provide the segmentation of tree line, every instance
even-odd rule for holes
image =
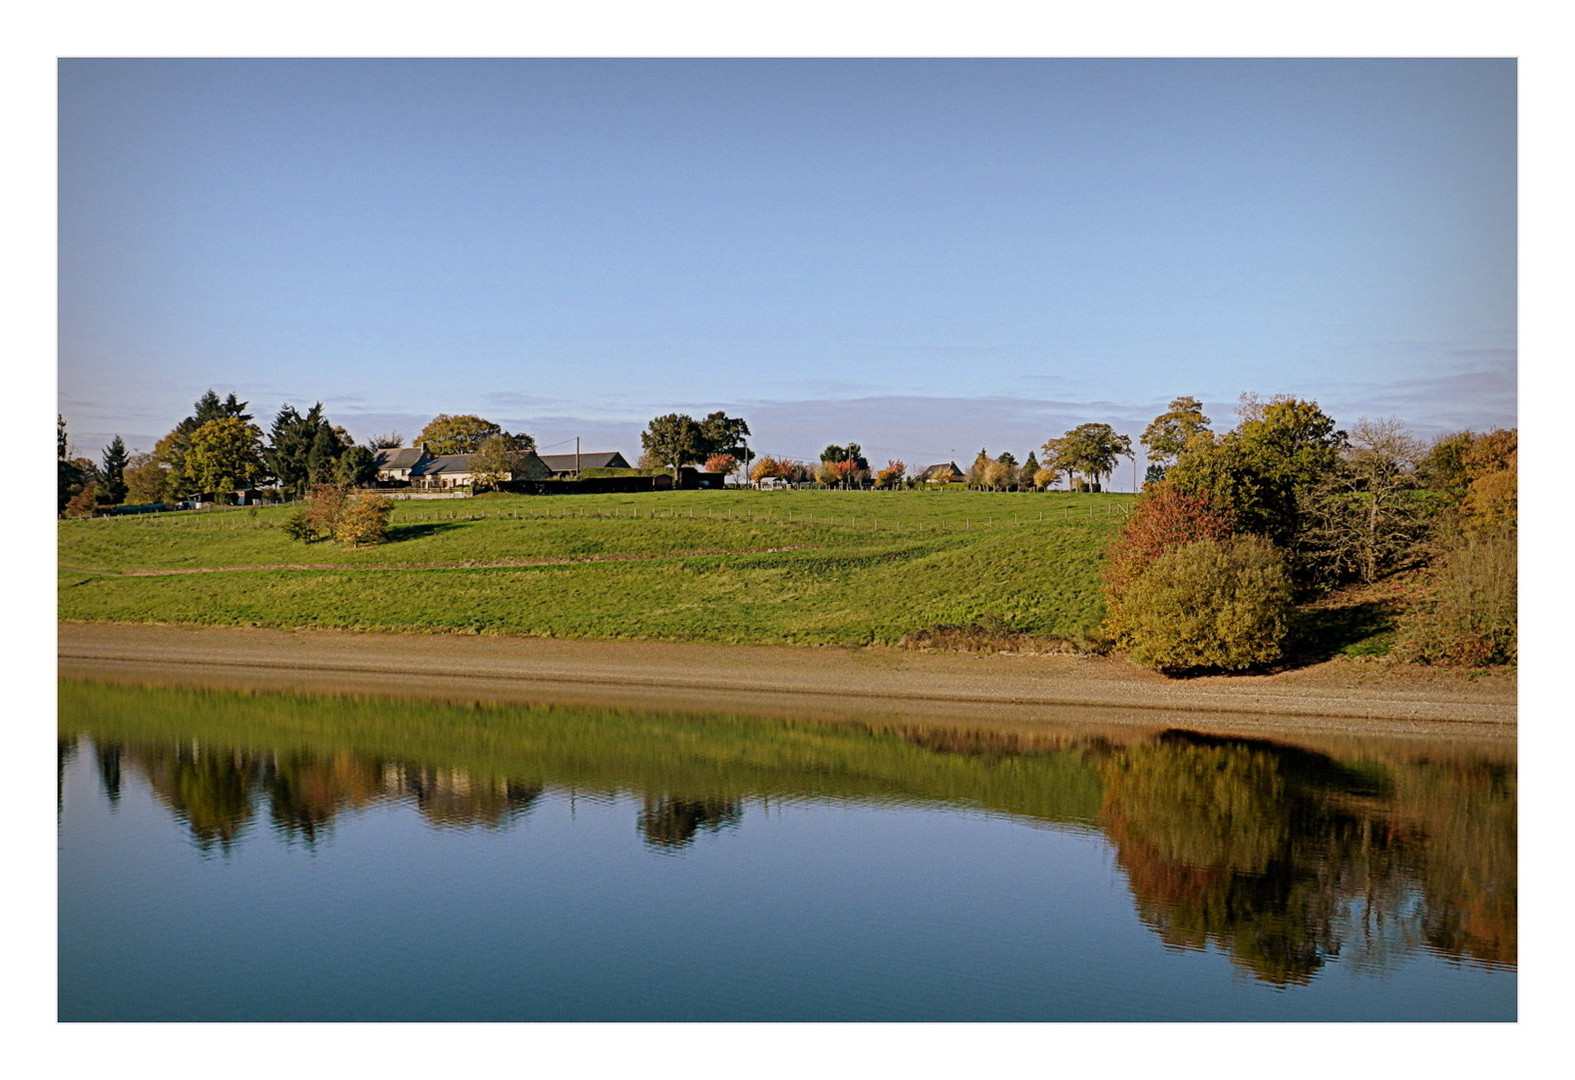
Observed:
[[[343,427],[330,423],[320,402],[302,412],[288,402],[280,409],[266,433],[255,423],[248,404],[232,393],[222,399],[211,388],[193,404],[193,411],[155,444],[153,451],[131,454],[119,434],[103,450],[100,460],[71,456],[64,417],[57,417],[58,513],[88,515],[96,508],[170,503],[206,493],[227,500],[234,492],[276,484],[283,496],[294,499],[323,484],[345,489],[367,486],[377,477],[376,450],[404,445],[401,434],[376,435],[359,446]],[[437,455],[470,453],[478,457],[471,463],[480,483],[497,482],[518,470],[520,455],[534,451],[536,441],[528,434],[513,434],[480,416],[439,414],[425,426],[415,440]]]
[[[303,411],[286,402],[265,432],[234,392],[222,398],[211,387],[151,452],[130,453],[119,434],[103,450],[99,461],[69,455],[65,418],[58,418],[58,513],[82,515],[107,507],[169,503],[207,493],[222,499],[237,491],[275,485],[285,498],[298,498],[319,485],[353,488],[369,485],[376,477],[376,450],[405,445],[399,432],[374,436],[362,445],[327,418],[320,402]],[[640,467],[672,469],[676,481],[683,466],[699,465],[707,472],[830,486],[891,489],[919,483],[903,461],[891,460],[874,469],[857,442],[827,446],[815,465],[770,455],[757,458],[746,443],[751,433],[747,421],[718,410],[700,419],[677,413],[654,417],[642,433]],[[1063,481],[1076,488],[1094,490],[1113,473],[1118,457],[1131,455],[1130,440],[1105,424],[1084,424],[1030,453],[1021,466],[1010,452],[991,458],[983,450],[962,479],[969,487],[984,490],[1044,490]],[[425,426],[415,440],[435,455],[469,454],[474,486],[485,491],[522,472],[523,457],[536,449],[535,439],[478,416],[439,414]]]
[[[1408,660],[1467,664],[1514,663],[1516,650],[1517,431],[1457,432],[1425,444],[1396,419],[1361,419],[1344,431],[1311,400],[1243,394],[1235,428],[1216,433],[1195,398],[1177,398],[1142,434],[1151,464],[1143,492],[1107,554],[1104,572],[1107,638],[1137,661],[1167,672],[1264,669],[1282,661],[1295,643],[1294,606],[1335,592],[1394,583],[1401,597],[1393,654]]]
[[[1008,451],[993,457],[982,447],[971,466],[954,480],[974,490],[1007,491],[1046,491],[1065,481],[1070,490],[1098,491],[1109,479],[1121,457],[1131,457],[1131,440],[1104,423],[1087,423],[1047,441],[1037,452],[1031,450],[1022,463]],[[761,457],[748,476],[756,482],[774,478],[791,483],[818,483],[829,487],[891,489],[925,485],[923,471],[910,471],[907,462],[890,458],[882,468],[873,468],[857,442],[827,445],[816,464],[771,456]]]

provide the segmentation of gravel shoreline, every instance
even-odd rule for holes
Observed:
[[[1190,727],[1256,734],[1382,736],[1515,740],[1517,681],[1514,671],[1480,674],[1343,660],[1275,675],[1171,680],[1112,658],[921,652],[882,648],[732,646],[634,641],[606,641],[100,623],[59,623],[57,669],[65,677],[125,682],[523,702],[586,703],[639,708],[717,710],[787,716],[906,716],[936,720],[1064,723],[1078,721]]]

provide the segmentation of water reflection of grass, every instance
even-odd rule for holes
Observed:
[[[612,792],[684,794],[714,798],[824,796],[955,802],[1057,822],[1091,824],[1097,817],[1101,787],[1095,769],[1084,750],[990,756],[932,751],[897,733],[858,727],[699,714],[651,714],[618,709],[454,704],[355,697],[331,698],[186,689],[147,689],[65,681],[60,682],[61,733],[83,732],[100,739],[190,741],[270,751],[309,750],[324,756],[341,753],[435,769],[462,770],[479,780],[566,786]]]

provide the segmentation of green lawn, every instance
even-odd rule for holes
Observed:
[[[1019,632],[1076,639],[1101,620],[1098,559],[1131,496],[954,492],[729,491],[542,497],[510,496],[396,504],[390,543],[358,551],[289,540],[280,528],[290,509],[232,510],[62,522],[59,526],[59,616],[66,619],[144,621],[756,643],[893,643],[909,632],[990,617]],[[131,575],[132,570],[214,570],[158,577]],[[555,564],[497,566],[538,560],[574,560]]]

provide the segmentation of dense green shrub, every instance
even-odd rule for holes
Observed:
[[[1202,670],[1237,671],[1273,663],[1282,657],[1293,603],[1292,583],[1283,553],[1263,538],[1246,536],[1220,540],[1206,539],[1171,549],[1153,560],[1142,573],[1108,598],[1107,634],[1137,662],[1170,674]]]

